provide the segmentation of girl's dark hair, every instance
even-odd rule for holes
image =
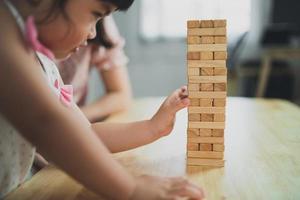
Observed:
[[[59,11],[62,11],[62,13],[67,20],[68,18],[68,17],[65,11],[65,6],[68,0],[54,0],[51,6],[50,10],[45,16],[42,20],[41,20],[36,23],[46,23],[51,21],[57,17],[59,13]],[[41,2],[41,0],[27,0],[31,5],[35,7],[39,5]]]
[[[134,0],[98,0],[101,1],[113,4],[114,5],[117,7],[117,10],[124,11],[126,11],[132,4]]]
[[[91,40],[89,40],[89,43],[97,45],[103,46],[106,48],[112,48],[114,45],[109,38],[109,37],[106,32],[104,27],[103,20],[100,20],[98,23],[97,21],[96,30],[97,33],[95,38]],[[49,12],[42,21],[43,22],[48,22],[56,18],[59,12],[57,11],[62,11],[62,13],[66,19],[70,19],[65,11],[65,7],[68,0],[53,0],[53,3],[51,8]],[[122,11],[126,11],[132,4],[134,0],[98,0],[108,3],[112,4],[117,7],[117,10]],[[31,5],[36,6],[42,1],[40,0],[27,0]]]

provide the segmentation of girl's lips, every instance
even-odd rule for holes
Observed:
[[[88,45],[87,41],[83,43],[73,49],[72,52],[77,52],[81,49],[79,48],[86,47]]]
[[[75,52],[74,53],[79,51],[80,47],[77,47],[73,49],[72,48],[71,52]]]

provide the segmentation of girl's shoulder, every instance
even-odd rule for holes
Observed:
[[[34,58],[34,52],[30,49],[19,26],[18,23],[15,18],[9,10],[4,2],[5,1],[0,1],[0,30],[1,34],[0,41],[0,58],[2,62],[0,62],[4,65],[0,65],[0,68],[5,67],[4,63],[12,61],[14,62],[16,61],[20,61],[26,63],[26,59],[30,58]]]
[[[63,85],[63,81],[62,80],[57,66],[55,62],[50,59],[45,55],[41,53],[37,52],[36,51],[38,58],[39,59],[43,67],[45,73],[44,73],[48,82],[49,87],[56,90],[55,86],[57,83],[55,82],[59,82],[59,85]]]
[[[60,76],[59,73],[56,63],[50,59],[45,55],[41,53],[37,52],[36,52],[39,59],[43,66],[45,72],[47,76],[52,76],[58,78]]]

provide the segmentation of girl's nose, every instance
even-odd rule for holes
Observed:
[[[94,39],[96,36],[96,26],[92,26],[88,36],[88,39]]]

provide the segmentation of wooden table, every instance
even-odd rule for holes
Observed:
[[[177,116],[177,120],[172,134],[152,144],[134,150],[114,155],[118,160],[135,175],[146,173],[165,176],[186,176],[197,184],[203,187],[209,200],[227,199],[231,200],[240,199],[244,200],[263,199],[300,199],[300,108],[286,101],[239,98],[229,98],[228,102],[225,141],[225,168],[186,167],[186,133],[187,115],[186,110],[180,111]],[[95,200],[100,198],[81,186],[55,167],[47,167],[37,174],[29,181],[7,196],[6,200],[15,200],[19,199],[26,200]],[[135,101],[130,112],[122,113],[109,119],[109,121],[129,121],[147,118],[155,112],[163,98],[147,98]]]

